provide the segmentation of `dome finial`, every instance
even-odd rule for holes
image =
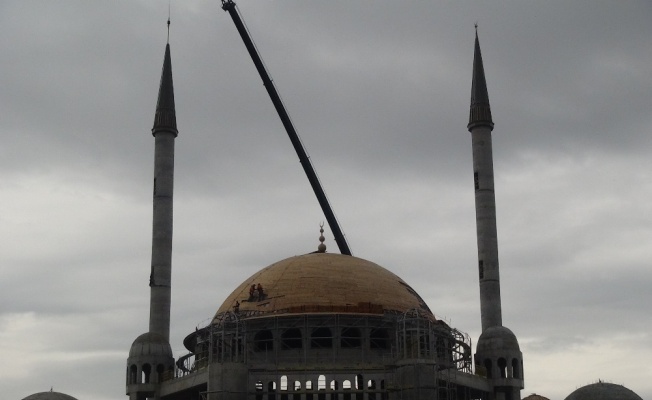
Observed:
[[[326,245],[324,244],[325,238],[323,235],[324,231],[323,227],[325,223],[321,222],[320,225],[320,235],[319,239],[320,243],[318,246],[318,252],[321,253],[325,253],[326,251]]]

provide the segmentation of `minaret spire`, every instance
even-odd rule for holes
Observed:
[[[470,130],[473,126],[484,125],[493,130],[493,124],[487,88],[477,30],[478,26],[476,22],[475,27],[476,31],[473,67],[473,71],[470,112],[468,128]]]
[[[168,41],[165,50],[165,54],[160,83],[158,99],[156,108],[154,124],[151,132],[155,137],[157,132],[168,131],[172,133],[176,136],[178,133],[176,122],[175,104],[170,53],[170,46]]]
[[[155,164],[154,169],[152,257],[150,281],[150,332],[161,334],[169,342],[171,293],[171,268],[173,217],[174,146],[178,133],[176,121],[175,106],[169,40],[166,45],[158,98],[152,132],[155,139]],[[168,20],[168,39],[169,37],[169,18]]]

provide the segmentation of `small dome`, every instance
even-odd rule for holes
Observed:
[[[534,393],[532,394],[527,396],[522,399],[523,400],[550,400],[550,399],[540,395]]]
[[[33,394],[29,396],[24,398],[23,400],[78,400],[73,397],[59,392],[47,391],[49,392],[44,392]]]
[[[520,348],[516,337],[512,331],[503,326],[494,326],[496,327],[491,327],[482,332],[478,340],[476,348],[476,353],[481,354],[488,354],[498,349],[517,352],[520,352]]]
[[[428,318],[434,320],[434,316],[420,296],[403,280],[388,270],[372,262],[356,257],[338,254],[320,253],[312,253],[285,259],[262,269],[247,279],[231,293],[216,313],[216,317],[227,311],[234,311],[236,307],[241,315],[251,315],[332,312],[333,313],[365,313],[382,314],[386,312],[405,312],[414,308]],[[257,288],[259,283],[263,289],[263,297],[259,295]]]
[[[162,335],[152,332],[148,332],[139,336],[132,344],[129,354],[129,358],[144,356],[157,356],[172,357],[172,352],[170,344]]]
[[[632,391],[624,386],[600,381],[598,383],[590,384],[580,388],[571,393],[565,400],[642,400],[642,398]]]

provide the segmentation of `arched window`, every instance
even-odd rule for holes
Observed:
[[[357,348],[361,347],[361,333],[359,328],[350,327],[342,328],[341,333],[340,348]]]
[[[269,330],[262,330],[257,332],[254,336],[254,351],[269,351],[273,350],[273,343],[274,341],[272,332]]]
[[[326,378],[324,375],[320,375],[318,379],[318,391],[321,393],[318,393],[317,398],[319,400],[326,400],[326,394],[324,393],[326,389]]]
[[[501,378],[505,378],[507,377],[506,370],[507,363],[505,359],[503,358],[499,358],[497,364],[499,369],[500,377]]]
[[[363,375],[361,374],[357,374],[355,378],[355,383],[354,388],[358,391],[360,391],[364,389],[364,382]],[[358,400],[363,400],[363,394],[362,392],[358,392],[356,393],[355,394],[355,399]]]
[[[312,389],[313,389],[312,385],[312,381],[308,380],[305,384],[306,394],[306,400],[314,400],[313,393],[311,393]]]
[[[512,361],[512,365],[513,377],[517,379],[519,379],[521,378],[519,360],[515,358]]]
[[[352,388],[351,382],[350,380],[346,380],[343,382],[342,389],[346,391],[343,396],[343,400],[351,400],[351,394],[350,392]]]
[[[373,328],[370,332],[370,349],[389,349],[389,337],[387,329],[381,328]]]
[[[283,375],[280,379],[280,390],[283,391],[287,391],[288,389],[288,381],[287,376]]]
[[[312,331],[311,338],[311,348],[332,348],[332,334],[330,328],[324,327],[316,328]]]
[[[369,380],[367,383],[367,388],[369,392],[368,395],[368,400],[377,400],[376,393],[371,391],[374,391],[376,388],[376,384],[375,380]]]
[[[263,393],[262,395],[263,389],[263,382],[261,381],[257,381],[255,384],[255,393],[256,391],[255,399],[258,400],[263,400]]]
[[[302,340],[302,334],[300,329],[296,328],[292,328],[284,331],[281,335],[281,344],[282,342],[281,349],[301,349],[303,341]]]
[[[144,383],[148,383],[150,382],[151,370],[151,365],[149,364],[144,364],[142,367],[142,382]]]
[[[137,378],[138,378],[137,370],[137,366],[134,364],[132,364],[129,368],[129,382],[130,384],[134,384],[139,383]]]
[[[269,381],[267,387],[268,385],[268,400],[276,400],[276,383],[272,381]]]
[[[486,374],[487,378],[493,378],[493,370],[492,363],[490,359],[485,359],[484,362],[484,366],[486,370]]]
[[[165,368],[163,364],[158,364],[156,369],[157,375],[157,382],[163,382],[163,381],[165,377]]]

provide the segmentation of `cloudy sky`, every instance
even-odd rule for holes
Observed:
[[[467,129],[475,21],[479,31],[495,126],[493,136],[504,324],[517,333],[525,359],[526,395],[534,392],[560,400],[578,387],[601,380],[625,385],[644,398],[652,398],[652,267],[652,176],[650,106],[652,102],[652,4],[645,1],[501,1],[496,4],[465,1],[241,1],[239,7],[319,174],[355,255],[378,263],[401,276],[424,297],[436,315],[478,340],[480,325],[470,133]],[[0,392],[9,400],[53,388],[83,400],[123,399],[125,389],[125,364],[131,341],[148,329],[153,151],[152,125],[166,38],[167,1],[0,1],[0,360]],[[217,0],[172,1],[171,48],[179,132],[176,157],[172,327],[171,340],[175,356],[185,355],[181,340],[213,314],[230,291],[253,272],[275,261],[315,250],[322,214],[289,141],[232,22]],[[329,237],[329,251],[338,251]]]

